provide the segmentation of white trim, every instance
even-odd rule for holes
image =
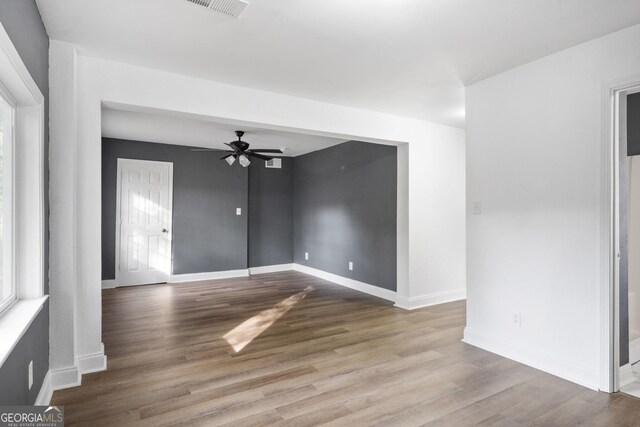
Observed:
[[[464,331],[464,335],[463,342],[480,348],[485,350],[530,366],[543,371],[594,390],[598,390],[599,386],[599,373],[587,366],[568,360],[560,358],[552,354],[527,346],[511,341],[505,340],[499,337],[481,332],[468,327]]]
[[[636,381],[636,378],[634,374],[632,364],[627,364],[619,368],[619,387],[622,388]]]
[[[51,388],[54,390],[59,390],[79,386],[81,385],[81,374],[79,370],[75,365],[71,367],[64,368],[52,370],[51,369],[50,374]]]
[[[272,265],[268,266],[252,267],[249,268],[249,274],[251,275],[271,273],[294,270],[292,262],[288,264]]]
[[[48,298],[48,295],[39,298],[18,300],[4,312],[0,318],[0,335],[2,338],[0,341],[0,366],[2,366],[17,344],[39,313]]]
[[[118,282],[114,279],[110,279],[106,280],[102,280],[101,285],[102,289],[110,289],[118,287]]]
[[[640,362],[640,338],[638,338],[629,342],[629,358],[630,364],[634,364]]]
[[[121,235],[121,213],[120,211],[122,167],[124,163],[141,163],[157,165],[168,166],[168,189],[167,204],[168,208],[167,225],[169,232],[166,237],[169,241],[170,251],[172,255],[173,229],[173,162],[145,160],[125,158],[117,158],[116,196],[115,253],[115,280],[118,286],[129,286],[151,284],[149,283],[122,283],[120,276],[120,256],[121,249],[120,245]],[[173,257],[169,261],[169,272],[165,280],[169,281],[172,276],[173,266]]]
[[[51,382],[51,371],[48,371],[44,379],[41,387],[34,404],[38,406],[49,406],[52,396],[53,392],[53,388]]]
[[[408,298],[403,296],[397,295],[394,306],[408,310],[412,310],[431,306],[466,299],[466,288],[461,288],[461,289],[445,291],[421,296]]]
[[[249,276],[249,269],[241,269],[239,270],[234,270],[211,272],[207,272],[187,274],[183,274],[171,275],[168,283],[175,283],[199,281],[223,279],[232,278],[245,277]]]
[[[396,301],[396,292],[385,289],[372,285],[352,279],[337,275],[313,268],[294,263],[293,268],[294,270],[320,278],[331,282],[340,285],[387,300],[392,301]]]
[[[50,370],[48,374],[50,383],[49,387],[53,390],[60,390],[80,386],[82,381],[82,375],[107,370],[107,357],[103,351],[97,353],[79,356],[76,362],[76,366]]]
[[[78,357],[78,369],[80,374],[84,374],[96,372],[103,371],[107,369],[107,358],[103,351],[96,353],[84,355]]]

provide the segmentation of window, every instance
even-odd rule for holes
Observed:
[[[2,366],[32,322],[44,306],[48,298],[44,293],[44,250],[45,244],[44,221],[45,215],[44,200],[44,141],[45,135],[44,116],[45,98],[25,66],[0,22],[0,368]]]
[[[14,258],[13,235],[13,166],[14,124],[15,110],[0,94],[0,313],[16,300],[16,290],[13,263]]]

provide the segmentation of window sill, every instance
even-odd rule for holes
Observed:
[[[20,299],[7,309],[0,317],[0,367],[2,366],[17,344],[41,310],[48,298],[48,294],[42,297],[30,299]]]

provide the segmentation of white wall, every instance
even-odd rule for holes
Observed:
[[[216,118],[226,122],[383,143],[408,143],[408,147],[400,150],[400,162],[408,161],[408,181],[401,178],[399,193],[408,198],[408,203],[399,204],[399,254],[405,258],[399,261],[397,304],[407,308],[464,297],[465,260],[464,167],[464,131],[426,122],[239,87],[75,54],[75,46],[52,40],[50,54],[52,106],[58,109],[55,116],[73,128],[54,122],[51,127],[52,150],[67,156],[50,156],[52,198],[72,195],[72,200],[52,200],[52,217],[51,252],[58,254],[55,273],[51,279],[51,289],[57,288],[58,310],[75,308],[72,321],[57,312],[51,314],[52,322],[65,321],[52,326],[52,357],[58,367],[77,367],[80,372],[103,369],[104,361],[101,339],[100,209],[101,103],[106,102]],[[75,348],[75,360],[66,352],[71,334]],[[69,82],[70,70],[75,70],[75,81]],[[75,91],[74,102],[65,98]],[[70,324],[75,325],[75,334],[67,329]]]
[[[629,271],[629,334],[630,342],[636,341],[636,345],[640,345],[640,156],[633,156],[629,158],[629,222],[628,237]],[[637,361],[631,360],[632,363]]]
[[[508,356],[592,388],[602,386],[601,352],[600,293],[603,286],[602,231],[604,204],[602,144],[603,108],[603,84],[640,72],[640,26],[635,26],[519,67],[467,88],[467,175],[468,315],[465,341]],[[482,201],[482,215],[471,215],[472,201]],[[513,313],[521,313],[521,327],[512,326]]]

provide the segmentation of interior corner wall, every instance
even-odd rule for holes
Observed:
[[[248,171],[237,164],[231,166],[219,160],[220,152],[192,152],[191,147],[185,146],[106,138],[102,138],[102,280],[115,279],[116,194],[117,158],[172,162],[173,166],[173,211],[172,274],[202,273],[247,269],[247,199]],[[236,215],[236,208],[241,208],[242,215]]]
[[[603,186],[603,139],[604,105],[603,88],[606,83],[637,74],[640,69],[640,26],[635,26],[537,60],[470,86],[466,90],[467,154],[467,230],[468,284],[466,341],[594,389],[609,387],[600,380],[606,376],[602,366],[602,290],[609,286],[603,275],[603,246],[602,229],[608,209]],[[481,215],[471,214],[474,202],[481,202]],[[514,314],[520,314],[521,326],[513,326]]]
[[[0,405],[33,405],[49,368],[49,300],[45,305],[24,334],[0,369]],[[49,38],[34,0],[0,0],[0,20],[31,76],[44,96],[45,102],[45,125],[44,158],[48,158],[49,143],[48,126],[48,107],[49,93],[48,58]],[[44,231],[45,235],[44,262],[45,273],[49,267],[48,257],[49,253],[48,237],[49,229],[48,215],[49,199],[45,195],[45,218]],[[29,391],[27,382],[27,366],[32,359],[34,363],[34,383]],[[44,192],[48,195],[48,167],[45,161],[44,182]],[[45,278],[44,295],[49,294],[49,282]]]
[[[380,145],[351,141],[294,158],[293,212],[294,224],[294,262],[300,264],[390,290],[396,291],[397,270],[396,266],[397,230],[397,150],[395,146]],[[353,270],[348,269],[350,260],[354,266]],[[309,260],[305,259],[305,252],[309,253]]]
[[[293,262],[293,170],[294,158],[282,157],[282,168],[266,168],[264,161],[254,160],[249,168],[249,187],[248,191],[249,203],[248,209],[249,233],[248,237],[249,267],[256,267],[289,264]]]

